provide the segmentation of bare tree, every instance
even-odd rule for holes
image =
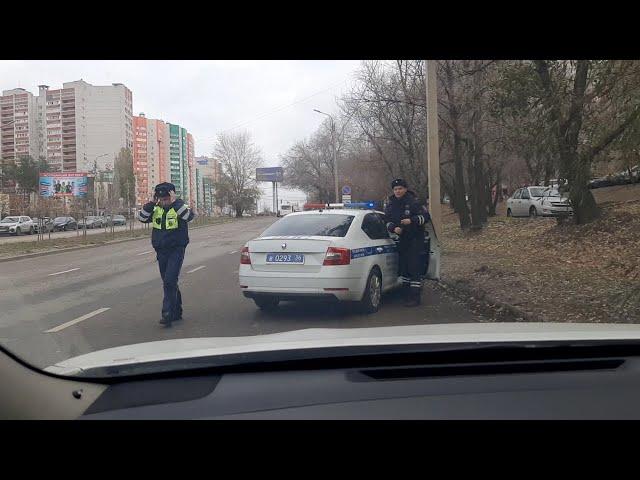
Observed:
[[[557,152],[557,165],[560,177],[568,180],[569,194],[575,214],[576,223],[586,223],[599,216],[599,210],[588,185],[594,161],[607,153],[624,134],[635,125],[640,116],[640,61],[588,60],[567,60],[559,61],[537,60],[532,62],[515,62],[507,64],[504,72],[506,103],[539,125],[544,125],[546,143],[552,153]]]
[[[259,149],[251,140],[251,135],[247,132],[227,133],[219,134],[214,149],[214,157],[218,158],[222,163],[226,181],[228,183],[229,201],[234,207],[237,217],[241,217],[243,212],[255,204],[256,199],[259,195],[259,190],[256,181],[256,169],[262,165],[262,155]]]

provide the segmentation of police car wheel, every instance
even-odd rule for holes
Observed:
[[[264,311],[270,311],[275,309],[278,305],[280,300],[276,297],[259,297],[253,299],[258,308]]]
[[[370,272],[362,299],[359,306],[363,312],[369,314],[377,312],[379,309],[381,301],[382,289],[382,282],[381,275],[378,269],[376,268]]]

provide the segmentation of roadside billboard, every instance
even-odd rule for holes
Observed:
[[[48,172],[40,174],[39,189],[40,195],[44,197],[74,197],[87,198],[89,189],[87,174],[80,172]]]
[[[256,168],[256,181],[283,182],[283,167],[270,167],[268,168]]]

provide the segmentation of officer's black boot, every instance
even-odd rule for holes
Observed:
[[[403,284],[401,293],[403,302],[406,303],[410,300],[411,296],[410,287],[408,283],[407,284]]]
[[[170,316],[168,315],[164,315],[163,313],[162,318],[159,322],[162,325],[166,328],[172,327],[171,326],[172,320]]]
[[[421,303],[421,289],[413,287],[410,288],[410,293],[407,302],[403,305],[406,307],[416,307],[420,305]]]

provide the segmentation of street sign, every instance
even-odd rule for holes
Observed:
[[[266,168],[256,168],[256,181],[281,182],[283,181],[283,167],[270,167]]]
[[[351,195],[343,195],[342,198],[342,203],[351,203]]]
[[[351,187],[349,186],[343,186],[342,189],[342,194],[345,195],[351,195]]]

